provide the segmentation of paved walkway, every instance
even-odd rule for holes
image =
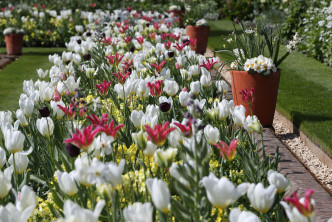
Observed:
[[[18,56],[12,55],[0,54],[0,69],[2,69],[6,66],[12,62],[17,58],[18,58]]]
[[[285,196],[289,196],[295,191],[297,191],[299,197],[303,197],[307,188],[309,188],[316,191],[313,197],[315,199],[316,215],[317,222],[325,222],[332,217],[332,197],[319,183],[305,167],[293,154],[287,146],[281,142],[272,129],[268,128],[264,128],[263,132],[263,136],[264,144],[266,148],[266,153],[273,155],[275,152],[277,147],[279,147],[280,158],[279,167],[278,171],[287,177],[290,181],[291,185]],[[230,84],[230,75],[228,71],[223,71],[219,74]],[[209,48],[204,56],[210,57],[214,56],[213,52]],[[226,96],[232,98],[231,90]],[[255,138],[259,141],[261,140],[260,136]]]

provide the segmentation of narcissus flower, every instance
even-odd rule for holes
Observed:
[[[159,124],[155,125],[153,129],[147,125],[145,125],[145,129],[148,134],[148,140],[152,141],[154,143],[158,146],[163,146],[169,133],[176,129],[175,127],[171,127],[167,129],[170,123],[168,122],[166,122],[163,126]]]
[[[229,146],[224,142],[223,141],[219,141],[219,142],[214,144],[214,146],[220,150],[220,155],[225,159],[228,161],[232,161],[234,158],[236,153],[236,149],[238,142],[238,140],[233,139],[230,144]]]

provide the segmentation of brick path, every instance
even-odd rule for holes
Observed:
[[[293,154],[287,146],[281,142],[272,129],[268,128],[264,128],[263,133],[263,138],[266,149],[266,154],[274,154],[278,146],[279,148],[280,157],[279,168],[279,172],[286,176],[290,181],[290,187],[285,196],[290,196],[296,190],[299,197],[303,197],[307,188],[309,188],[316,191],[313,197],[316,203],[315,207],[316,215],[317,222],[325,222],[332,217],[332,197],[319,183],[305,167]],[[223,71],[219,74],[230,84],[230,75],[228,71]],[[205,56],[209,57],[213,57],[214,55],[212,51],[208,49]],[[232,93],[233,92],[229,91],[226,96],[228,98],[232,98]],[[255,138],[259,141],[261,140],[260,135]],[[216,75],[216,73],[212,73],[212,75]]]
[[[12,55],[0,54],[0,69],[2,69],[9,64],[14,61],[18,58],[18,56]]]

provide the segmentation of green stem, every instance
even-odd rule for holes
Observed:
[[[263,157],[266,157],[265,150],[265,148],[263,138],[263,133],[261,133],[261,141],[262,147]]]
[[[13,153],[13,157],[14,171],[14,178],[16,189],[17,192],[18,190],[18,181],[17,175],[16,171],[17,173],[16,169],[15,154],[16,153]]]

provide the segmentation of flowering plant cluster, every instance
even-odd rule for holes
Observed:
[[[274,156],[266,155],[264,145],[254,139],[254,133],[262,134],[262,128],[256,116],[245,116],[245,108],[225,99],[228,86],[219,76],[213,77],[213,71],[221,64],[217,58],[207,58],[192,51],[189,46],[195,42],[184,34],[186,30],[174,27],[175,19],[171,15],[165,16],[155,11],[141,12],[133,10],[116,10],[109,14],[104,14],[109,21],[82,31],[82,35],[73,36],[67,44],[68,51],[48,56],[53,65],[50,70],[37,69],[38,81],[24,81],[22,93],[19,99],[19,109],[14,113],[0,111],[0,126],[4,141],[0,150],[0,219],[6,221],[46,220],[51,221],[184,221],[286,221],[284,208],[290,221],[315,221],[315,215],[312,197],[313,191],[308,190],[304,200],[300,200],[295,193],[292,197],[281,200],[290,182],[277,171],[279,158],[278,148]],[[243,91],[244,99],[249,102],[254,100],[254,89]]]
[[[284,55],[280,56],[279,53],[281,41],[280,31],[276,35],[274,30],[270,27],[266,26],[258,29],[246,28],[240,23],[241,30],[237,30],[234,24],[234,31],[230,39],[225,42],[225,49],[218,51],[231,57],[231,61],[226,61],[224,65],[230,63],[230,68],[237,70],[247,71],[250,73],[258,73],[267,76],[277,71],[279,65],[292,53],[296,50],[298,45],[302,40],[296,32],[292,40],[290,40],[286,47],[287,51]],[[268,52],[264,53],[267,47]]]

